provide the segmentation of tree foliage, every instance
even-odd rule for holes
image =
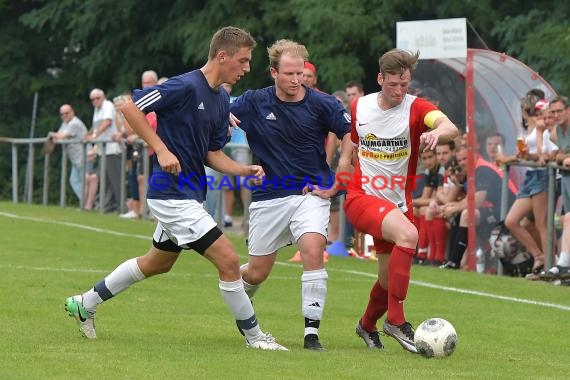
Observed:
[[[514,16],[507,16],[494,27],[493,32],[504,44],[506,53],[515,57],[524,62],[535,70],[561,93],[566,95],[570,95],[570,61],[567,56],[570,49],[570,29],[569,8],[567,3],[554,2],[550,5],[531,10],[527,13]]]

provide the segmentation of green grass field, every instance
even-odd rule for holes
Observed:
[[[271,276],[256,296],[255,308],[263,329],[272,333],[290,352],[270,352],[247,349],[219,293],[215,268],[195,253],[185,253],[170,273],[143,281],[100,307],[96,317],[98,340],[89,341],[81,337],[72,318],[68,317],[63,306],[66,296],[84,292],[124,260],[146,253],[154,226],[153,222],[124,220],[114,216],[82,213],[72,209],[0,203],[0,222],[2,226],[0,275],[0,379],[330,379],[496,379],[568,379],[570,316],[570,288],[516,279],[414,266],[406,305],[407,317],[415,326],[428,317],[441,317],[453,322],[460,340],[454,355],[444,359],[427,359],[405,352],[392,338],[382,337],[386,350],[370,351],[354,333],[354,326],[363,311],[376,270],[376,262],[333,256],[327,265],[329,290],[320,336],[327,352],[308,352],[302,348],[303,320],[300,311],[300,265],[287,262],[294,252],[292,247],[283,250]],[[248,260],[243,238],[232,237],[243,262]]]

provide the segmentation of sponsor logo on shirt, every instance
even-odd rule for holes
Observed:
[[[360,138],[359,152],[359,156],[376,160],[389,161],[398,160],[409,156],[409,142],[407,137],[381,138],[372,133],[368,133],[362,138]]]

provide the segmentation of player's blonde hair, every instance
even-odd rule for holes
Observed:
[[[279,69],[279,65],[280,59],[282,55],[287,54],[294,57],[301,57],[306,62],[309,56],[308,51],[305,46],[294,41],[285,39],[282,39],[277,41],[271,46],[267,49],[269,60],[269,66],[277,70]]]
[[[215,33],[211,40],[208,58],[210,60],[215,58],[219,51],[223,50],[228,53],[229,56],[233,56],[239,49],[244,47],[252,49],[256,47],[256,41],[247,31],[233,26],[228,26],[220,29]]]

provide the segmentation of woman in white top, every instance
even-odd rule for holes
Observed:
[[[528,169],[516,200],[509,211],[505,219],[505,225],[511,232],[527,249],[534,256],[533,274],[540,273],[544,266],[544,254],[546,250],[547,234],[547,209],[546,205],[548,201],[547,186],[547,170],[543,167],[555,154],[558,148],[550,139],[550,133],[545,122],[547,114],[547,102],[539,99],[533,95],[523,98],[523,116],[528,126],[528,134],[525,140],[527,148],[518,154],[520,159],[537,161],[541,167]],[[540,243],[535,240],[520,222],[531,213],[534,217],[535,226],[540,236]],[[514,161],[511,157],[503,161]]]

